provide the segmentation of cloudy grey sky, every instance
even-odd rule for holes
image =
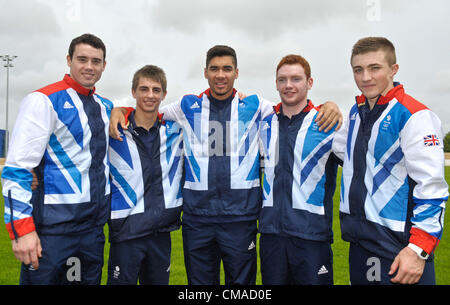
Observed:
[[[132,74],[145,64],[154,64],[164,68],[168,78],[168,94],[164,103],[174,102],[184,94],[201,92],[208,87],[203,75],[206,50],[217,44],[228,44],[237,50],[240,75],[234,87],[249,94],[257,93],[274,102],[279,100],[275,88],[275,67],[283,56],[292,53],[303,55],[311,63],[314,85],[309,96],[316,105],[328,100],[336,101],[345,113],[354,101],[354,96],[359,94],[353,80],[349,59],[352,46],[358,39],[367,36],[385,36],[395,43],[400,70],[396,79],[404,84],[408,93],[425,104],[439,115],[445,133],[450,131],[450,27],[447,19],[450,12],[450,2],[446,0],[425,1],[421,0],[317,0],[313,1],[291,0],[229,0],[225,1],[207,0],[134,0],[130,1],[108,0],[0,0],[0,55],[18,55],[10,72],[9,126],[13,127],[20,101],[27,93],[59,80],[68,72],[65,58],[71,39],[88,31],[102,38],[107,47],[107,68],[97,87],[97,92],[113,101],[115,105],[133,105],[130,92]],[[0,66],[0,128],[5,128],[6,70]]]

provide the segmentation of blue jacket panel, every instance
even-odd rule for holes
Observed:
[[[258,143],[258,131],[262,113],[273,106],[255,95],[240,100],[236,94],[227,101],[216,101],[212,98],[207,90],[199,96],[193,95],[186,95],[179,102],[166,106],[160,110],[168,117],[183,126],[184,134],[185,158],[184,166],[185,180],[183,191],[184,204],[183,209],[183,220],[193,219],[203,222],[231,222],[247,220],[255,220],[258,216],[261,204],[260,173],[260,157]]]
[[[442,235],[445,206],[445,202],[448,198],[448,186],[444,177],[444,160],[441,124],[439,118],[425,106],[405,93],[402,85],[397,83],[385,96],[381,96],[372,110],[368,111],[366,96],[357,96],[356,103],[350,111],[348,123],[343,130],[347,135],[341,189],[341,198],[340,211],[342,236],[344,240],[358,243],[368,250],[382,257],[394,259],[401,249],[411,243],[415,244],[428,253],[433,252]]]
[[[5,199],[5,220],[8,230],[16,235],[21,236],[35,229],[40,233],[57,234],[73,233],[88,230],[95,226],[103,226],[108,219],[110,190],[109,179],[109,166],[107,156],[109,120],[110,112],[113,106],[111,102],[96,94],[94,90],[85,89],[66,74],[63,81],[50,85],[30,94],[23,100],[12,136],[11,146],[2,176],[3,192]],[[31,192],[32,170],[33,168],[39,180],[39,188]]]
[[[109,222],[110,233],[109,237],[111,242],[117,242],[137,238],[158,232],[168,232],[178,229],[180,225],[180,215],[182,207],[181,184],[183,161],[182,130],[178,124],[172,121],[163,121],[161,115],[153,128],[150,129],[150,133],[154,133],[151,145],[145,144],[146,139],[139,133],[146,132],[142,128],[138,128],[133,124],[129,124],[128,130],[123,131],[123,142],[111,139],[110,146],[111,178],[111,214]],[[133,114],[129,119],[133,123]]]
[[[318,112],[309,100],[308,104],[303,111],[290,119],[281,113],[281,104],[276,107],[274,113],[263,119],[260,135],[264,152],[263,203],[259,221],[259,229],[261,233],[287,235],[312,240],[332,242],[333,238],[332,225],[333,203],[333,196],[336,184],[337,160],[332,153],[332,145],[334,133],[334,128],[327,133],[318,131],[318,127],[314,120]]]

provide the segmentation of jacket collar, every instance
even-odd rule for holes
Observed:
[[[88,96],[92,96],[95,92],[95,86],[93,89],[89,89],[84,87],[77,82],[68,74],[67,73],[64,77],[63,81],[77,92],[83,95]]]
[[[207,98],[211,97],[211,89],[209,88],[203,92],[199,97],[202,97],[203,94],[205,94],[209,97]],[[234,98],[237,92],[237,90],[233,88],[232,97]]]
[[[404,86],[397,82],[394,82],[394,88],[391,89],[385,96],[381,95],[379,96],[376,104],[382,105],[385,104],[389,103],[392,99],[396,98],[398,101],[402,101],[405,93],[404,92]],[[365,103],[367,99],[364,95],[361,95],[356,97],[356,102],[358,106],[359,107],[365,104]]]
[[[130,125],[132,128],[136,127],[132,125],[135,125],[134,116],[136,110],[133,108],[126,108],[127,112],[124,116],[125,118],[125,123],[128,128],[130,128]],[[159,113],[158,111],[157,119],[155,123],[157,122],[160,124],[165,125],[165,120],[163,119],[164,113]],[[131,120],[133,121],[133,124],[130,124]]]
[[[308,99],[307,101],[307,105],[303,108],[301,112],[308,112],[314,108],[316,108],[315,107],[312,102],[312,101]],[[273,107],[275,112],[277,115],[281,114],[282,102],[281,102]]]

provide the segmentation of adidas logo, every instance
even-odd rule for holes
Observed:
[[[321,265],[323,266],[319,269],[318,274],[319,275],[325,274],[329,272],[328,271],[324,265]]]
[[[66,109],[73,109],[74,107],[75,106],[71,105],[67,100],[64,104],[63,108]]]
[[[249,251],[255,248],[256,247],[254,242],[252,241],[248,248]]]
[[[118,279],[120,274],[120,268],[119,266],[115,266],[113,273],[113,277],[116,279]]]
[[[199,105],[198,102],[195,102],[190,108],[193,109],[197,109],[201,107]]]

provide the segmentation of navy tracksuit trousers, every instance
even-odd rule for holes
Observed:
[[[220,265],[222,260],[224,266],[225,280],[225,285],[254,285],[256,281],[257,262],[256,241],[257,227],[256,220],[248,221],[228,223],[212,223],[184,222],[182,226],[183,242],[186,269],[189,285],[220,285]]]

